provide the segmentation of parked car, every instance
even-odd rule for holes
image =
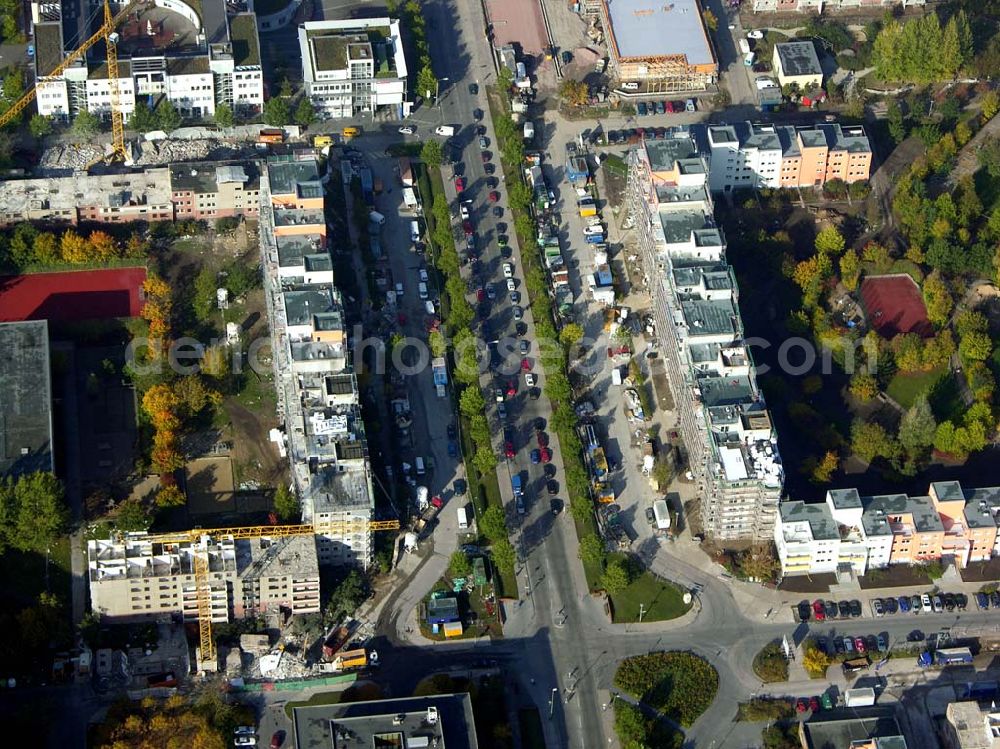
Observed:
[[[862,616],[862,609],[861,604],[859,600],[855,599],[855,600],[850,601],[850,614],[852,618],[857,618]]]
[[[885,653],[889,650],[887,637],[885,633],[881,633],[876,637],[877,645],[877,651]]]
[[[912,630],[907,636],[907,642],[919,642],[924,641],[925,637],[923,632],[919,630]]]
[[[532,449],[529,454],[530,462],[533,464],[539,464],[541,461],[541,455],[539,449]]]
[[[504,453],[506,458],[511,459],[515,458],[515,453],[513,443],[509,441],[504,443]]]
[[[493,216],[496,218],[501,218],[504,213],[504,209],[500,206],[495,206],[492,210]]]
[[[836,602],[831,600],[827,600],[829,601],[825,601],[824,606],[825,614],[827,619],[835,619],[838,615],[838,610]]]
[[[888,598],[884,599],[884,604],[886,613],[891,615],[897,613],[898,609],[898,604],[897,599],[893,597]]]
[[[855,650],[859,653],[865,653],[867,649],[865,641],[863,637],[858,636],[854,638],[854,644]]]
[[[413,135],[415,132],[415,127],[407,125],[399,128],[398,131],[400,134],[409,135]]]
[[[943,604],[946,610],[950,612],[955,610],[956,605],[955,596],[949,593],[942,596]]]
[[[280,749],[284,741],[286,735],[284,730],[279,730],[272,735],[270,743],[270,749]]]
[[[486,294],[489,300],[494,300],[496,297],[496,289],[494,283],[489,283],[486,287]]]
[[[552,456],[551,448],[543,447],[540,450],[540,456],[542,462],[547,464],[551,462]]]
[[[465,187],[465,182],[464,178],[460,177],[455,177],[455,188],[457,193],[460,194],[464,191]]]
[[[526,356],[530,351],[530,342],[526,340],[521,340],[518,345],[519,347],[519,352],[522,357]]]
[[[905,596],[901,596],[898,598],[899,610],[903,613],[908,613],[911,609],[909,597]]]
[[[525,385],[528,387],[534,387],[536,380],[535,375],[531,373],[524,374]]]
[[[512,307],[512,313],[514,320],[519,321],[523,318],[523,309],[519,306],[516,305]]]
[[[876,617],[882,617],[885,611],[883,605],[882,599],[878,598],[872,599],[872,608],[874,613]]]
[[[485,136],[480,136],[478,140],[479,145],[480,149],[485,151],[489,146],[489,139]]]
[[[490,162],[492,157],[491,152],[487,151],[481,151],[481,157],[482,163],[485,164]]]
[[[546,432],[536,432],[536,438],[538,443],[540,447],[548,447],[549,443],[549,438]]]
[[[834,649],[836,654],[845,654],[846,650],[843,639],[841,638],[834,638],[833,643]]]
[[[968,603],[968,597],[964,594],[960,593],[955,595],[955,600],[957,608],[961,611],[966,610]]]
[[[940,595],[934,595],[931,600],[932,610],[936,613],[942,613],[944,610],[943,602]]]
[[[921,595],[921,605],[923,610],[930,611],[932,610],[932,602],[929,595],[925,593]]]
[[[815,712],[820,711],[820,702],[818,697],[814,696],[809,699],[809,707],[810,711]]]
[[[655,102],[655,108],[656,114],[661,115],[665,114],[665,104],[662,100]]]
[[[853,654],[855,651],[855,647],[853,638],[849,636],[845,636],[842,641],[844,647],[845,653],[849,654]]]
[[[912,611],[916,614],[920,613],[922,608],[922,602],[921,597],[917,595],[910,596],[910,604]]]
[[[874,635],[869,635],[864,638],[867,649],[870,652],[876,652],[879,650],[877,637]]]
[[[984,593],[980,592],[975,594],[975,598],[977,605],[980,609],[986,610],[989,609],[989,600],[988,596]]]
[[[990,594],[990,604],[992,608],[1000,608],[1000,592],[995,591]]]
[[[850,616],[850,603],[847,601],[840,601],[838,604],[838,613],[840,618],[846,618]]]
[[[798,604],[798,616],[800,621],[807,622],[811,617],[811,604],[807,601],[803,601]]]
[[[655,525],[655,514],[652,507],[647,507],[645,510],[645,514],[647,522],[651,525]]]
[[[559,485],[558,481],[554,480],[550,480],[546,482],[546,489],[548,494],[553,495],[557,494],[559,490]]]
[[[495,203],[499,201],[500,197],[499,192],[494,190],[489,193],[488,197],[490,202]]]
[[[796,703],[796,712],[800,713],[804,713],[808,711],[808,701],[804,698],[799,698]]]
[[[817,600],[812,603],[813,615],[816,621],[824,621],[826,617],[824,608],[822,600]]]
[[[637,113],[640,116],[645,116],[648,114],[648,110],[647,106],[645,102],[639,102],[636,107]]]

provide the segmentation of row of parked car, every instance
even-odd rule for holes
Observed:
[[[886,632],[875,635],[833,637],[829,638],[821,637],[816,638],[816,645],[823,652],[832,657],[836,655],[863,655],[867,653],[884,653],[889,651],[889,641]]]
[[[812,603],[805,601],[800,602],[797,607],[799,620],[805,623],[811,619],[818,621],[823,621],[827,619],[844,618],[858,618],[862,616],[862,606],[859,600],[841,601],[839,603],[831,600],[825,602],[818,599]]]
[[[606,135],[607,143],[613,145],[637,144],[643,140],[665,139],[668,128],[662,127],[654,127],[652,128],[634,128],[608,131]]]
[[[685,100],[678,100],[670,101],[666,100],[650,102],[638,102],[636,106],[638,116],[671,114],[676,113],[697,111],[697,107],[696,100],[692,98]]]
[[[968,597],[964,594],[947,594],[928,594],[882,598],[876,598],[872,600],[873,613],[878,617],[900,613],[919,613],[923,611],[927,612],[940,613],[946,610],[950,612],[956,610],[962,611],[966,609],[968,604]]]

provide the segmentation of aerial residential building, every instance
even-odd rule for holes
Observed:
[[[155,10],[139,6],[118,26],[118,108],[128,118],[139,102],[155,107],[164,98],[170,101],[184,117],[209,118],[222,103],[249,117],[260,112],[264,102],[264,85],[256,17],[248,13],[228,14],[226,0],[157,0]],[[56,76],[50,75],[75,47],[97,29],[100,19],[94,19],[92,26],[84,26],[80,15],[64,16],[61,5],[32,0],[38,113],[67,121],[83,110],[105,118],[110,116],[112,89],[106,61],[95,50],[104,50],[100,44]]]
[[[974,562],[987,561],[997,555],[998,515],[1000,508],[1000,487],[965,490],[955,481],[931,483],[926,497],[894,494],[863,497],[854,489],[828,490],[825,503],[785,502],[781,505],[774,538],[784,575],[845,571],[847,565],[859,576],[872,568],[884,568],[891,564],[919,564],[944,560],[963,568]]]
[[[142,532],[121,538],[88,541],[88,577],[92,610],[103,617],[125,620],[155,619],[168,615],[181,615],[186,620],[198,619],[197,588],[194,571],[195,556],[207,559],[211,592],[213,622],[224,622],[283,609],[295,614],[317,613],[320,609],[319,574],[315,539],[312,535],[275,538],[235,539],[229,536],[216,539],[206,535],[196,541],[166,543],[150,541]]]
[[[642,0],[601,0],[599,9],[601,22],[606,33],[610,70],[621,81],[640,82],[648,92],[688,92],[703,91],[715,83],[720,69],[702,17],[702,9],[698,0],[685,0],[664,4],[649,3]]]
[[[701,499],[700,515],[706,533],[719,540],[771,539],[784,478],[775,432],[746,345],[737,301],[738,293],[733,272],[725,261],[725,239],[714,221],[707,166],[689,130],[671,130],[665,139],[652,141],[629,154],[628,206],[636,227],[645,275],[650,279],[657,330],[666,360],[668,378],[678,407],[681,430]]]
[[[841,10],[847,10],[856,11],[860,9],[885,8],[900,5],[904,8],[924,5],[926,0],[753,0],[753,13],[780,12],[807,12],[820,13]]]
[[[468,693],[364,701],[345,705],[317,705],[292,708],[294,749],[343,749],[350,747],[375,749],[433,747],[440,749],[479,749],[471,700]]]
[[[260,235],[265,281],[265,294],[275,347],[274,358],[279,414],[296,490],[301,500],[303,521],[315,526],[319,564],[355,564],[366,568],[374,554],[368,525],[374,509],[372,479],[364,424],[361,418],[357,380],[348,352],[343,300],[335,286],[327,239],[322,188],[314,155],[269,158],[262,183]]]
[[[871,146],[863,127],[826,123],[802,127],[747,122],[694,127],[695,132],[704,133],[703,141],[709,163],[709,183],[713,193],[745,188],[765,188],[820,187],[828,181],[838,179],[848,183],[869,180],[872,157]]]
[[[821,88],[823,83],[823,75],[814,42],[810,40],[802,41],[783,42],[775,44],[772,56],[772,65],[779,84],[783,88],[794,84],[801,92],[813,88]]]
[[[40,471],[54,472],[52,406],[49,363],[48,323],[44,320],[0,323],[0,427],[0,478],[15,477]]]
[[[299,26],[298,33],[306,92],[321,118],[351,118],[363,113],[373,113],[381,108],[400,119],[409,115],[412,102],[407,100],[407,69],[398,20],[385,17],[305,22]]]
[[[802,749],[906,749],[907,741],[891,706],[870,706],[838,709],[813,713],[809,718],[799,724],[799,735]]]
[[[81,222],[114,223],[169,221],[184,219],[212,220],[223,217],[241,216],[256,217],[259,204],[259,165],[257,161],[247,160],[236,162],[202,162],[182,163],[119,174],[89,174],[81,172],[66,176],[0,181],[0,225],[8,225],[24,221],[34,221],[75,225]]]
[[[946,721],[944,728],[948,745],[953,749],[992,749],[1000,744],[1000,713],[994,706],[986,710],[975,701],[950,702],[946,709]]]

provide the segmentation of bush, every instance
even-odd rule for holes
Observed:
[[[793,717],[795,713],[793,705],[790,700],[756,698],[748,702],[738,704],[737,720],[749,722],[775,721]]]
[[[614,686],[685,726],[690,726],[712,703],[718,689],[718,673],[707,661],[690,652],[661,652],[627,658],[619,665],[614,678]]]
[[[781,647],[778,643],[774,642],[765,646],[755,657],[753,663],[753,669],[756,675],[765,683],[782,682],[788,680],[788,665]]]

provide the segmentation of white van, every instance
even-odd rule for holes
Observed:
[[[436,127],[434,132],[438,135],[443,136],[452,137],[455,133],[455,127],[450,125],[441,125]]]
[[[465,507],[459,507],[457,510],[458,526],[459,530],[467,530],[469,526],[468,521],[467,512]]]
[[[423,457],[418,456],[415,459],[416,474],[420,476],[425,475],[426,471],[425,463]]]
[[[661,499],[657,499],[653,503],[654,516],[657,529],[663,531],[669,530],[670,526],[670,514],[665,500]]]
[[[418,282],[418,295],[421,300],[427,300],[429,295],[428,294],[428,289],[427,284],[423,282]]]
[[[420,231],[419,222],[415,220],[410,221],[411,240],[414,244],[420,240]]]
[[[385,222],[385,216],[377,211],[371,211],[369,215],[369,219],[371,223],[378,226],[382,226]]]
[[[425,310],[428,315],[436,315],[437,311],[435,307],[433,302],[429,301],[425,301]]]

